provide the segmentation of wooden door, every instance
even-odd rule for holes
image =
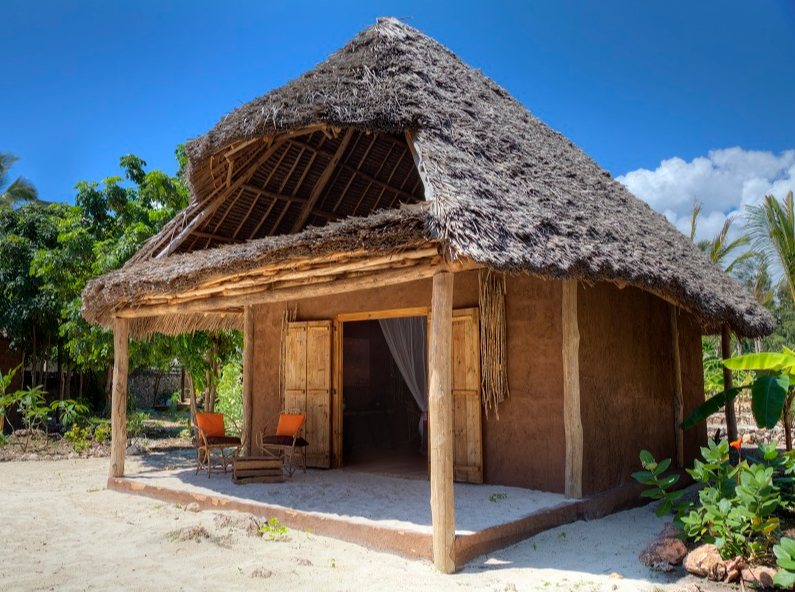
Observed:
[[[307,338],[306,407],[307,415],[305,437],[310,444],[307,450],[307,466],[330,468],[331,464],[331,334],[332,321],[317,321],[307,323]]]
[[[483,484],[482,436],[479,310],[475,308],[454,310],[452,319],[451,370],[451,388],[453,400],[453,431],[454,481]],[[427,333],[430,335],[430,314]],[[430,472],[430,453],[428,459],[428,468]],[[431,438],[429,428],[428,443]]]
[[[476,483],[483,483],[481,400],[481,393],[479,312],[477,308],[453,310],[452,329],[452,348],[451,387],[453,399],[453,418],[454,480],[463,482]]]
[[[307,466],[323,468],[330,468],[331,430],[331,321],[289,322],[285,338],[285,383],[284,404],[285,408],[298,408],[307,414],[303,437],[310,443],[307,449]]]
[[[283,409],[297,409],[306,410],[307,348],[307,330],[306,323],[288,323],[285,339],[284,356],[284,375],[285,385],[283,405]]]

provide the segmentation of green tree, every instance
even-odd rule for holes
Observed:
[[[17,177],[14,181],[10,181],[10,169],[19,159],[16,155],[9,153],[0,153],[0,207],[12,207],[24,202],[33,201],[37,200],[37,191],[30,181],[23,177]]]
[[[753,248],[767,256],[768,260],[775,263],[787,286],[791,298],[795,303],[795,215],[793,193],[791,190],[781,203],[772,195],[766,196],[760,205],[746,207],[746,224]]]

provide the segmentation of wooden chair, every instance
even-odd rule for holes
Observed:
[[[287,409],[272,417],[265,426],[257,435],[257,444],[266,458],[277,459],[281,460],[284,468],[290,478],[299,466],[306,472],[306,449],[309,443],[302,437],[304,425],[306,420],[306,414],[301,409]],[[298,466],[293,463],[298,460]]]
[[[196,413],[193,418],[193,428],[195,432],[194,446],[197,453],[197,460],[196,475],[201,470],[206,470],[209,478],[212,472],[213,467],[222,468],[225,473],[235,457],[240,453],[241,445],[241,438],[236,436],[227,436],[223,413]],[[226,454],[229,449],[233,449],[232,454]]]

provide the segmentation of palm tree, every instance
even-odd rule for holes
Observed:
[[[21,202],[33,201],[37,199],[37,191],[30,181],[23,177],[17,177],[14,181],[9,184],[9,172],[14,163],[19,159],[16,155],[9,153],[0,153],[0,207],[6,206],[11,207]]]
[[[766,196],[760,205],[746,207],[746,224],[754,249],[766,255],[769,260],[778,264],[779,270],[787,284],[792,298],[795,304],[795,212],[793,208],[793,193],[791,190],[781,203],[772,195]]]
[[[753,251],[747,250],[732,259],[732,257],[737,250],[750,245],[750,239],[748,235],[742,234],[730,242],[728,238],[728,233],[737,216],[731,215],[726,218],[719,233],[715,235],[712,240],[703,240],[698,242],[697,247],[708,255],[711,261],[719,266],[727,273],[731,273],[737,265],[753,256]],[[691,234],[694,234],[695,217],[691,223]]]

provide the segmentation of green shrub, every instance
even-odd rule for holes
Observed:
[[[112,429],[109,422],[101,422],[103,423],[98,423],[94,429],[94,440],[99,444],[103,444],[109,441],[111,436]]]
[[[214,411],[222,413],[236,425],[242,425],[242,364],[233,362],[224,366],[217,390],[215,407]]]
[[[788,507],[782,492],[783,486],[790,497],[792,489],[793,455],[779,455],[774,446],[759,445],[762,462],[751,464],[746,460],[741,460],[735,465],[731,465],[728,441],[717,443],[710,441],[708,447],[700,448],[704,461],[695,460],[693,469],[686,470],[696,482],[704,485],[699,491],[697,504],[679,502],[682,493],[668,491],[678,480],[678,475],[661,476],[671,463],[668,459],[657,464],[648,452],[641,453],[641,461],[646,471],[633,474],[634,479],[652,488],[642,493],[644,497],[664,500],[656,512],[661,517],[673,511],[676,515],[675,522],[690,540],[715,544],[724,558],[731,558],[739,555],[751,561],[771,561],[773,546],[780,538],[780,522],[777,515]]]
[[[78,453],[86,451],[90,446],[93,434],[91,427],[82,428],[75,423],[72,428],[64,433],[64,438],[71,444],[74,451]]]

